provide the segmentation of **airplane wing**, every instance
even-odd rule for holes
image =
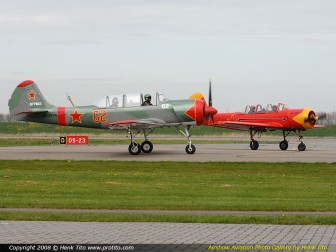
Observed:
[[[168,123],[164,121],[156,119],[144,119],[142,120],[126,120],[114,122],[110,123],[110,127],[109,128],[113,130],[124,130],[129,128],[132,129],[138,129],[138,130],[154,128],[160,128],[169,126],[173,126],[180,125],[180,123]]]
[[[280,124],[275,122],[263,123],[258,123],[234,121],[227,121],[216,124],[214,124],[214,126],[219,127],[230,129],[239,130],[247,130],[245,131],[252,129],[264,130],[267,129],[282,129],[283,126]]]

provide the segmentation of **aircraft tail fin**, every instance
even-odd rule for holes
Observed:
[[[10,113],[15,119],[24,121],[27,114],[34,113],[39,113],[46,112],[54,107],[53,105],[46,101],[41,92],[33,80],[27,80],[20,83],[15,89],[8,103]]]

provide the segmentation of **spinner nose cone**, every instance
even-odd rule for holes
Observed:
[[[318,119],[318,117],[315,113],[315,112],[311,110],[311,111],[308,112],[308,115],[304,115],[306,116],[305,123],[307,123],[310,125],[308,126],[314,127],[314,126],[316,123]]]
[[[210,106],[206,106],[205,109],[205,115],[208,116],[212,116],[216,114],[218,112],[217,109],[214,108]]]

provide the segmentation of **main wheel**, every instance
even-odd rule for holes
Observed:
[[[279,145],[280,149],[283,150],[287,150],[288,148],[288,141],[286,140],[284,140],[280,142]]]
[[[254,140],[253,139],[250,143],[250,146],[251,150],[257,150],[259,148],[259,144],[258,141]]]
[[[189,147],[189,144],[188,144],[185,149],[186,153],[189,154],[194,154],[196,150],[196,148],[192,143]]]
[[[133,155],[139,155],[141,151],[141,146],[137,143],[135,142],[130,144],[128,149],[130,154]]]
[[[298,150],[301,151],[305,151],[306,150],[306,146],[302,141],[298,146]]]
[[[153,148],[153,144],[149,141],[145,140],[147,141],[144,141],[141,145],[141,149],[144,153],[148,153],[152,152]]]

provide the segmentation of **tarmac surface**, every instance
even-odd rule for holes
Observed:
[[[100,251],[126,250],[131,251],[336,251],[336,225],[261,225],[219,224],[173,223],[98,223],[31,221],[0,221],[0,244],[52,244],[51,251],[81,251],[85,250]],[[193,155],[189,155],[184,152],[185,145],[154,145],[153,153],[133,156],[128,153],[128,146],[124,145],[55,146],[11,147],[0,147],[0,160],[33,160],[38,159],[61,160],[93,160],[178,161],[197,162],[218,161],[241,162],[245,161],[260,162],[336,162],[336,139],[306,139],[307,150],[301,153],[297,149],[297,142],[290,142],[288,151],[281,151],[277,144],[261,144],[257,151],[252,151],[247,144],[196,144],[197,152]],[[277,212],[242,212],[237,215],[280,215],[285,213]],[[219,211],[210,213],[200,212],[192,214],[221,215],[234,215],[238,213]],[[326,215],[334,216],[335,212],[328,213],[306,213],[301,215],[320,216]],[[29,209],[2,209],[0,212],[20,212],[30,211]],[[89,244],[121,245],[114,247],[100,247],[88,248]],[[58,244],[82,244],[83,247],[63,248]],[[300,215],[300,213],[287,212],[286,215]],[[153,212],[153,214],[175,214],[162,212]],[[12,247],[11,251],[21,248]],[[55,210],[37,210],[42,212]]]
[[[128,145],[60,145],[17,147],[0,147],[0,160],[34,160],[38,159],[49,160],[108,160],[131,161],[172,161],[195,162],[221,161],[228,162],[243,162],[247,161],[254,162],[325,162],[331,163],[336,161],[336,139],[315,139],[311,138],[304,141],[307,146],[306,150],[302,152],[297,150],[298,141],[290,142],[288,150],[284,151],[280,150],[278,144],[261,144],[258,150],[252,151],[247,144],[197,144],[195,154],[191,155],[186,154],[185,149],[186,144],[155,144],[153,152],[149,154],[130,155],[128,151]]]

